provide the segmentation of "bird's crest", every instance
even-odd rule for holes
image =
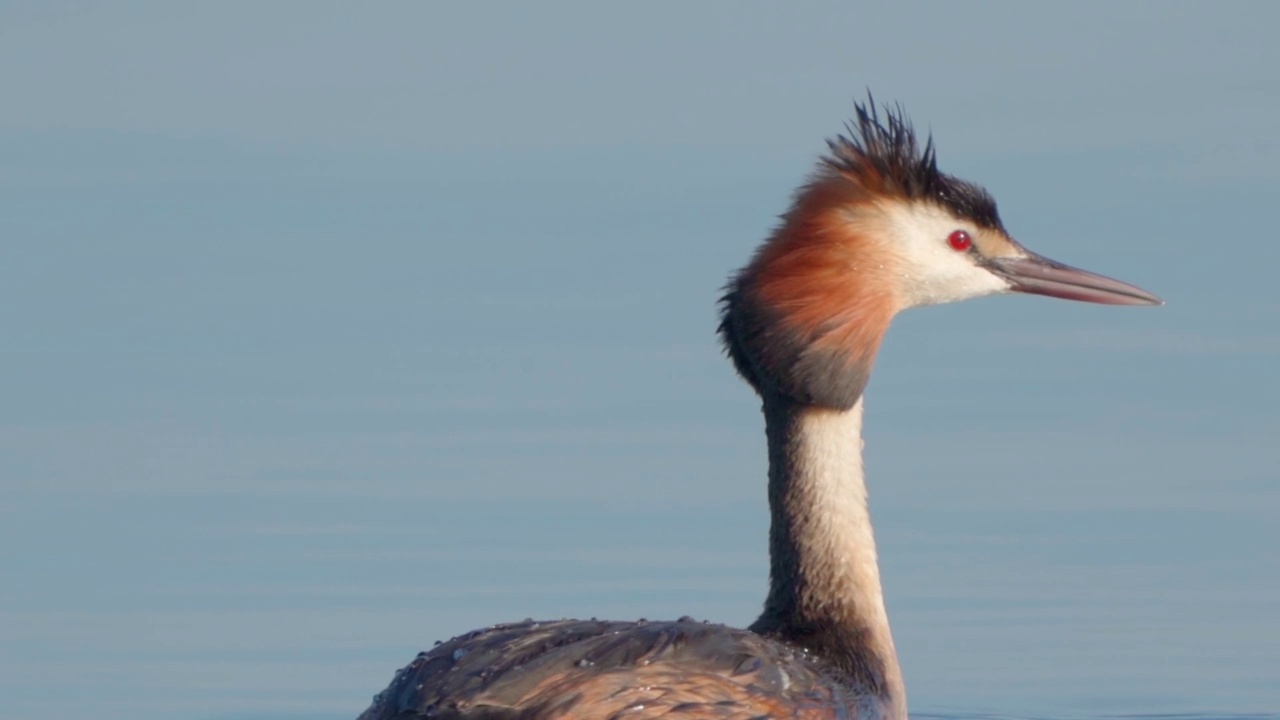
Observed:
[[[868,93],[867,103],[855,103],[855,118],[846,123],[847,133],[828,141],[830,154],[822,158],[821,165],[825,170],[852,180],[870,193],[910,200],[928,200],[938,203],[957,216],[970,219],[982,227],[1003,229],[994,199],[981,187],[938,171],[935,147],[931,136],[927,136],[922,148],[913,127],[901,105],[883,105],[883,121],[872,96]]]

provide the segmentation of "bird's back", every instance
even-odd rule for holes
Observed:
[[[673,622],[620,622],[568,620],[497,625],[460,636],[421,654],[402,670],[358,720],[385,720],[429,717],[445,719],[523,720],[657,718],[864,718],[879,715],[871,700],[856,697],[806,652],[746,631],[684,618]]]

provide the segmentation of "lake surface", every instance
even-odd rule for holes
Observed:
[[[275,720],[353,718],[419,649],[481,625],[529,617],[674,618],[685,615],[743,626],[759,611],[766,583],[765,450],[758,404],[714,343],[716,297],[729,272],[745,263],[867,84],[914,112],[917,129],[936,128],[942,169],[988,186],[1018,241],[1047,256],[1134,283],[1168,299],[1167,307],[1128,310],[1013,296],[903,313],[886,338],[867,394],[868,475],[888,603],[914,714],[950,718],[1275,718],[1280,711],[1280,246],[1273,238],[1280,189],[1274,4],[970,5],[699,3],[506,3],[410,3],[374,12],[348,5],[104,4],[2,3],[0,145],[0,719]]]
[[[491,622],[534,617],[674,618],[683,614],[737,624],[748,623],[759,606],[765,579],[763,502],[687,508],[674,496],[662,508],[567,502],[460,502],[429,498],[370,500],[217,495],[127,495],[70,498],[33,494],[5,498],[0,523],[6,572],[0,714],[9,719],[52,717],[352,718],[398,667],[435,640]],[[916,511],[886,506],[878,515],[885,580],[914,715],[925,717],[1086,717],[1156,713],[1218,717],[1277,708],[1274,572],[1243,556],[1230,560],[1234,548],[1274,547],[1275,531],[1260,514],[1241,510],[1205,518],[1194,513],[1137,511]],[[1210,536],[1195,532],[1205,522],[1216,528]]]

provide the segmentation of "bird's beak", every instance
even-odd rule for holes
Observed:
[[[1163,305],[1164,301],[1155,295],[1129,284],[1100,275],[1075,268],[1026,251],[1026,255],[1019,257],[1000,257],[988,259],[985,263],[989,270],[1008,281],[1013,291],[1087,302],[1116,305]]]

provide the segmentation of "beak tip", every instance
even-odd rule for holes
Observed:
[[[1137,305],[1158,307],[1166,305],[1166,301],[1162,298],[1146,291],[1142,291],[1145,295]]]

